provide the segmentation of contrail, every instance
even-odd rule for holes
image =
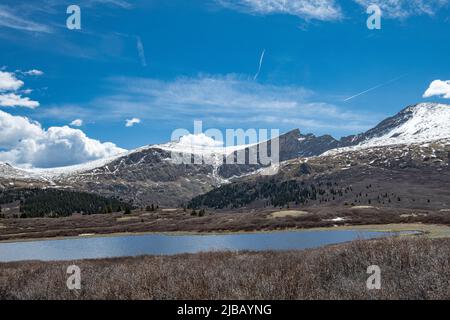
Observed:
[[[259,67],[257,73],[255,75],[253,80],[256,80],[258,77],[260,73],[262,66],[265,54],[265,49],[264,49],[260,58]]]
[[[371,88],[359,93],[348,98],[344,100],[344,102],[348,101],[364,94],[377,89],[384,86],[396,81],[397,81],[406,76],[408,74],[405,74],[401,76],[390,80],[386,82]]]
[[[147,66],[147,62],[146,61],[144,47],[140,37],[138,35],[137,38],[137,47],[138,53],[142,66],[145,67]]]
[[[136,40],[136,47],[139,59],[142,66],[145,67],[147,66],[147,59],[146,61],[144,46],[141,37],[137,35],[132,35],[124,33],[116,32],[113,33],[116,34],[116,35],[127,38],[134,39]]]

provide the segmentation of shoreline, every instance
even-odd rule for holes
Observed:
[[[173,231],[125,232],[121,232],[100,234],[81,234],[77,236],[68,236],[48,237],[4,240],[0,240],[0,243],[18,243],[27,242],[50,241],[81,239],[117,237],[155,235],[178,236],[202,236],[252,234],[291,232],[339,231],[344,231],[351,230],[356,231],[379,232],[419,232],[431,238],[450,238],[450,226],[435,224],[428,224],[410,223],[398,224],[384,224],[376,225],[372,224],[364,225],[350,225],[330,227],[298,228],[275,229],[271,230],[238,231],[208,232],[184,231]],[[404,234],[403,236],[411,236],[416,234]]]

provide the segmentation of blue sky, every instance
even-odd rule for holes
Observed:
[[[205,128],[276,128],[283,132],[299,127],[303,133],[331,134],[337,138],[364,131],[410,104],[426,101],[446,102],[441,92],[426,98],[422,97],[432,81],[449,79],[450,33],[450,0],[375,1],[357,0],[293,0],[287,3],[280,0],[156,0],[144,1],[118,0],[40,1],[0,0],[0,68],[24,84],[3,94],[12,93],[39,103],[39,107],[13,106],[0,106],[0,110],[12,117],[9,123],[19,116],[27,117],[31,123],[39,126],[45,138],[37,144],[55,144],[47,131],[51,127],[62,127],[77,119],[82,121],[70,126],[86,135],[80,138],[80,148],[86,149],[83,139],[112,143],[105,152],[49,164],[28,155],[20,161],[18,155],[25,147],[16,143],[33,137],[10,133],[11,138],[0,138],[0,152],[7,152],[0,160],[42,166],[72,164],[104,156],[121,148],[130,149],[144,145],[168,141],[176,128],[193,129],[193,120],[203,120]],[[368,30],[366,7],[373,2],[380,6],[383,13],[381,30]],[[81,30],[66,29],[66,7],[75,3],[81,7]],[[348,100],[348,98],[374,87],[378,88]],[[42,75],[25,73],[30,70],[43,71]],[[126,127],[126,120],[139,119],[132,124]],[[255,80],[261,60],[261,69]]]

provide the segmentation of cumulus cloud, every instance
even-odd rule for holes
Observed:
[[[304,19],[329,20],[336,20],[341,18],[342,16],[341,10],[334,0],[265,0],[216,0],[219,4],[227,8],[243,12],[247,12],[253,14],[269,15],[270,14],[286,14],[300,17]]]
[[[47,129],[42,128],[41,124],[37,122],[21,116],[14,116],[0,110],[0,151],[0,161],[7,162],[23,167],[30,167],[45,168],[65,166],[78,164],[93,160],[109,157],[119,154],[126,151],[109,142],[103,143],[97,140],[87,137],[83,131],[66,126],[60,127],[51,127]]]
[[[7,113],[0,110],[0,128],[1,132],[0,137],[0,149],[10,149],[15,147],[19,144],[21,140],[31,139],[34,137],[41,135],[43,131],[40,124],[38,122],[32,121],[25,117],[13,116]]]
[[[0,95],[0,106],[3,107],[24,107],[32,109],[33,109],[40,106],[39,102],[31,100],[27,97],[22,97],[21,95],[17,95],[13,93],[7,93],[9,94],[4,94]]]
[[[188,147],[220,147],[224,146],[222,141],[217,141],[214,139],[202,133],[198,134],[191,134],[180,137],[179,144]]]
[[[398,18],[402,19],[407,18],[411,16],[418,15],[433,15],[439,10],[445,7],[449,4],[449,0],[353,0],[360,5],[365,9],[371,5],[374,4],[378,5],[381,9],[384,17],[393,18]]]
[[[125,126],[128,127],[132,127],[136,124],[138,124],[142,121],[138,118],[134,118],[130,119],[127,119],[126,122]]]
[[[15,73],[3,71],[0,71],[0,107],[24,107],[34,109],[40,105],[38,101],[34,101],[27,97],[22,97],[21,92],[26,94],[31,93],[31,89],[21,90],[19,94],[15,94],[25,83],[21,80],[17,79]],[[37,69],[33,71],[38,71]]]
[[[44,74],[44,72],[40,70],[34,69],[30,70],[24,72],[25,75],[34,76],[40,76]]]
[[[83,120],[81,119],[77,119],[73,120],[70,124],[72,126],[81,127],[83,124]]]
[[[429,87],[426,91],[422,97],[427,98],[435,96],[440,96],[446,99],[450,99],[450,80],[444,81],[440,80],[436,80],[431,83]]]
[[[13,91],[17,90],[23,86],[24,82],[20,80],[17,79],[14,73],[4,71],[0,71],[0,92],[3,91]]]

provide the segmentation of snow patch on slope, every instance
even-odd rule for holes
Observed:
[[[13,167],[7,163],[0,162],[0,177],[8,179],[27,178],[32,178],[32,177],[27,171],[19,169]]]
[[[343,152],[353,151],[375,147],[406,144],[407,145],[425,143],[439,140],[450,139],[450,105],[430,103],[423,103],[406,109],[404,114],[412,114],[406,121],[381,136],[368,139],[355,146],[334,149],[326,152],[322,155],[331,155]]]
[[[73,175],[80,174],[99,168],[103,167],[118,159],[140,152],[152,149],[159,149],[180,154],[191,154],[202,157],[203,161],[216,167],[223,163],[223,157],[228,155],[235,151],[249,147],[250,145],[246,145],[227,147],[222,147],[222,142],[215,142],[212,138],[206,137],[201,137],[197,136],[193,137],[186,136],[181,138],[179,142],[171,142],[164,144],[145,146],[110,157],[76,165],[56,168],[48,168],[16,169],[16,177],[49,180],[60,177],[65,177]],[[0,168],[0,176],[4,177],[4,173]],[[14,174],[9,174],[8,177],[14,177]],[[170,158],[165,160],[171,161]]]
[[[127,155],[130,152],[124,152],[126,153],[119,154],[115,156],[102,159],[96,160],[81,164],[63,167],[51,168],[46,168],[44,169],[40,168],[36,168],[24,170],[28,172],[29,174],[34,176],[38,176],[44,179],[48,179],[70,175],[84,172],[98,168],[106,165],[115,160]]]

